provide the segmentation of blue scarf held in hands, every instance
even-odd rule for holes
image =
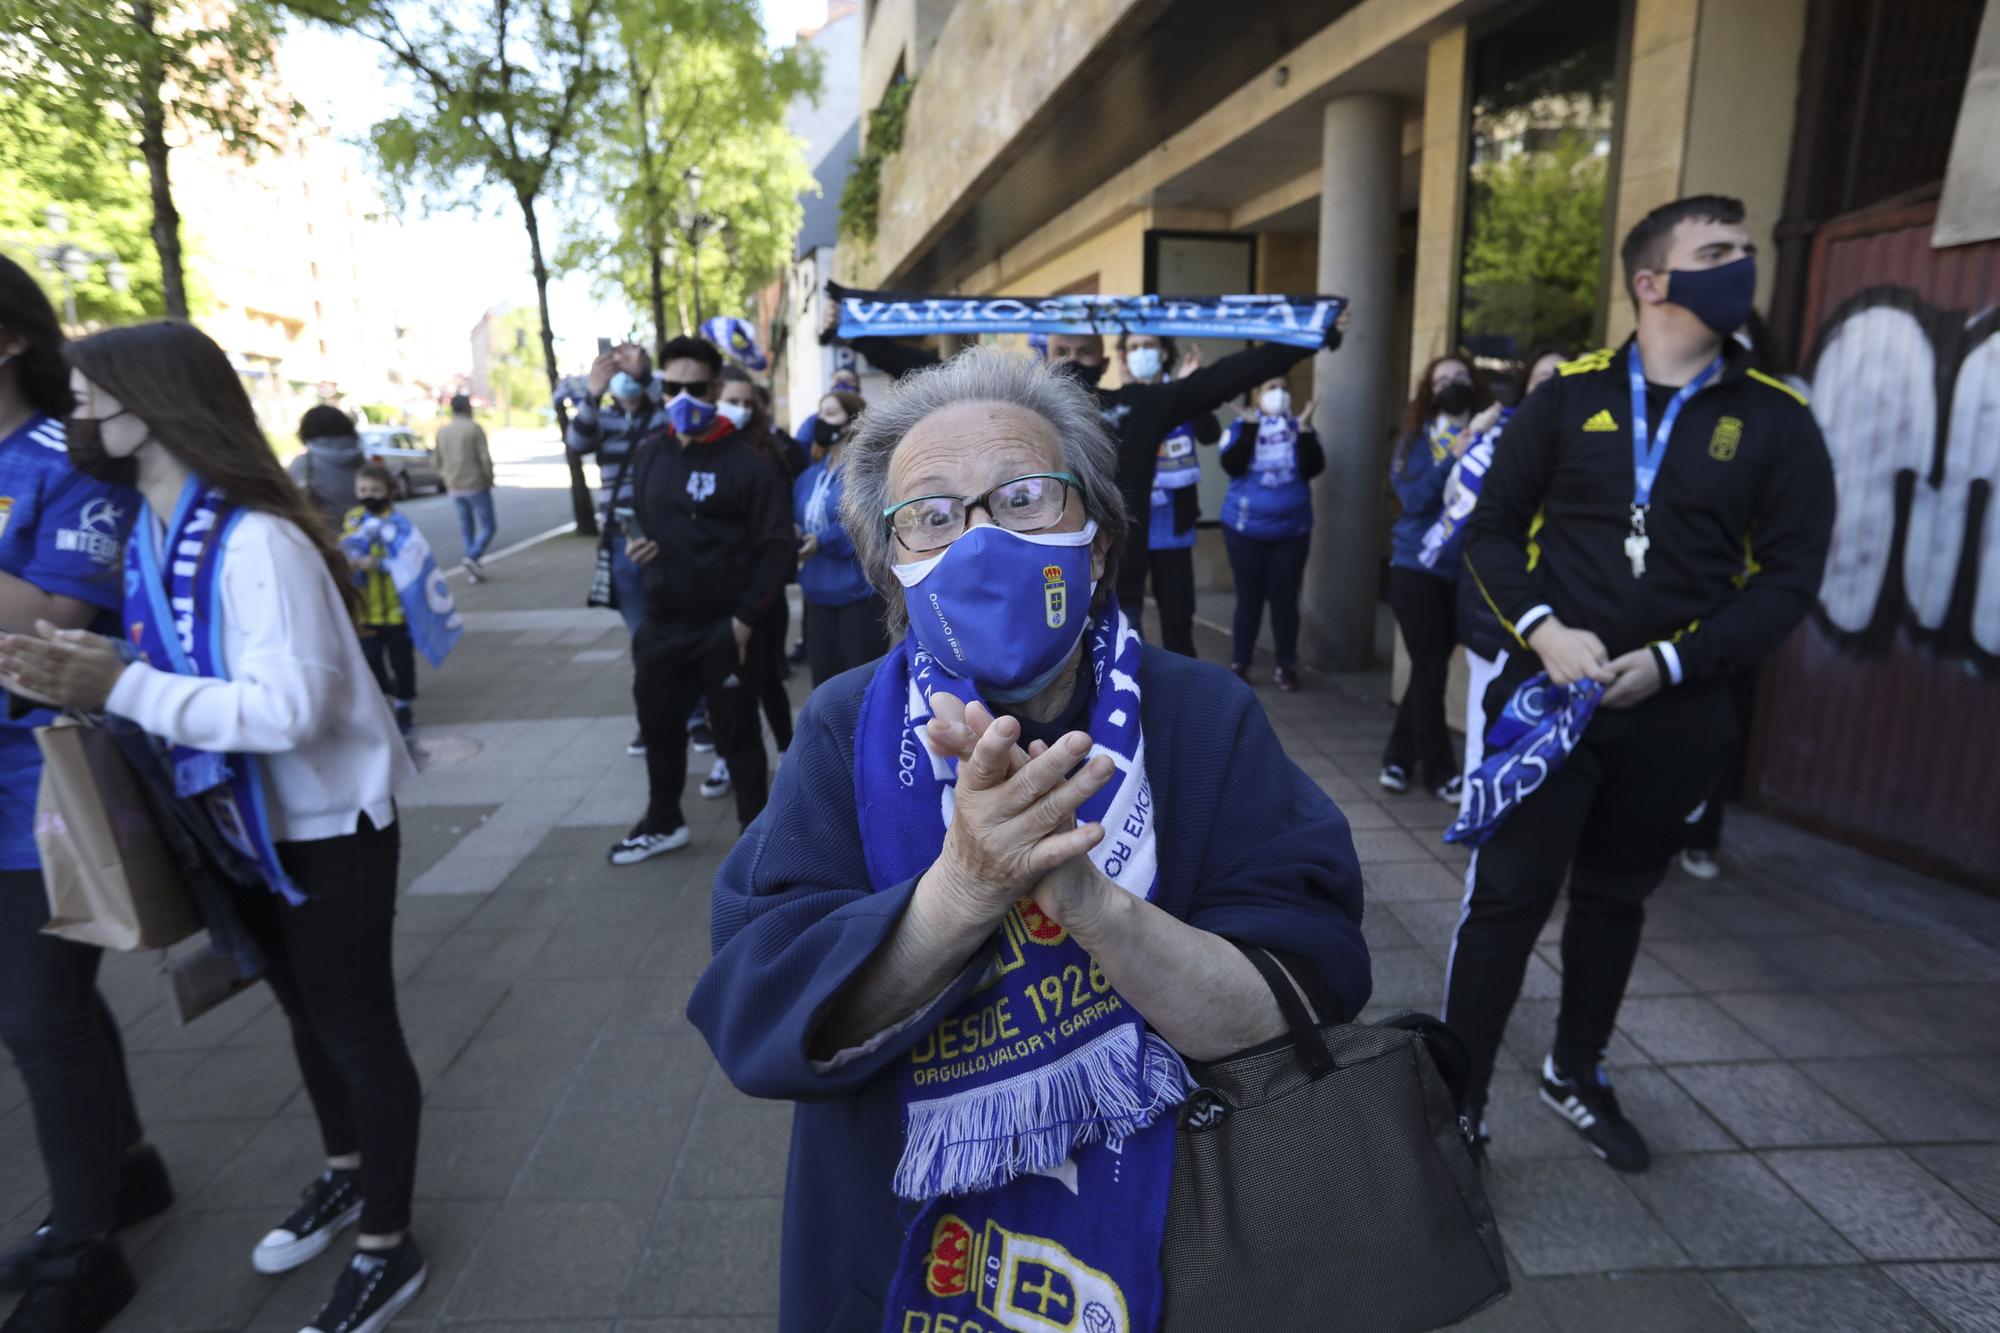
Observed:
[[[1443,835],[1443,840],[1481,847],[1512,812],[1559,770],[1581,738],[1602,697],[1603,685],[1586,678],[1566,687],[1553,686],[1545,672],[1536,674],[1519,686],[1487,732],[1485,757],[1479,769],[1468,779],[1466,796],[1460,816]]]

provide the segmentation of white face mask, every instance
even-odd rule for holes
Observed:
[[[1138,380],[1149,381],[1161,373],[1163,361],[1161,348],[1131,348],[1126,353],[1128,367],[1133,377]]]
[[[731,422],[732,426],[740,430],[748,424],[752,416],[752,409],[747,405],[732,403],[722,403],[717,406],[718,414]]]
[[[1279,388],[1265,390],[1260,399],[1261,410],[1266,416],[1279,417],[1289,414],[1291,405],[1291,396],[1287,390]]]

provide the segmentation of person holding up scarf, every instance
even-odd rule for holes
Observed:
[[[713,889],[714,957],[688,1008],[733,1083],[751,1095],[798,1101],[785,1210],[780,1330],[1073,1327],[1099,1333],[1156,1333],[1162,1311],[1160,1260],[1186,1060],[1212,1061],[1279,1035],[1284,1025],[1266,986],[1232,940],[1270,951],[1329,1022],[1359,1012],[1370,992],[1360,876],[1345,818],[1285,755],[1255,697],[1222,669],[1142,644],[1112,591],[1130,523],[1116,485],[1116,453],[1089,389],[1042,363],[983,346],[903,381],[870,407],[846,448],[844,510],[864,567],[888,601],[895,645],[873,672],[851,672],[813,693],[769,806],[724,864]],[[1022,1279],[988,1284],[984,1265]]]
[[[1408,792],[1413,772],[1438,799],[1457,804],[1464,787],[1445,722],[1444,699],[1452,649],[1456,641],[1454,622],[1456,564],[1427,564],[1423,559],[1423,538],[1443,514],[1445,484],[1455,465],[1476,440],[1469,423],[1489,398],[1470,357],[1462,353],[1435,358],[1426,368],[1406,411],[1403,437],[1393,457],[1390,481],[1403,510],[1392,529],[1389,598],[1411,666],[1379,776],[1380,786],[1395,793]]]
[[[1160,442],[1147,528],[1148,561],[1153,599],[1160,619],[1160,643],[1170,651],[1189,657],[1197,656],[1194,638],[1195,582],[1193,557],[1200,511],[1197,492],[1202,471],[1196,445],[1215,445],[1221,438],[1221,428],[1213,412],[1202,411],[1171,429]],[[1155,335],[1119,333],[1117,346],[1125,384],[1165,384],[1177,363],[1181,379],[1201,368],[1199,344],[1192,345],[1185,358],[1179,358],[1175,339]],[[1130,614],[1139,615],[1142,608],[1134,606]]]
[[[886,649],[884,601],[867,580],[842,519],[844,442],[850,437],[865,404],[858,394],[837,390],[824,396],[814,417],[817,459],[793,484],[795,524],[800,534],[798,577],[804,601],[808,658],[814,688],[840,673],[879,658]]]
[[[1300,593],[1313,520],[1310,481],[1324,470],[1326,456],[1311,423],[1318,400],[1309,401],[1303,414],[1294,417],[1286,378],[1275,375],[1256,390],[1257,411],[1238,416],[1221,451],[1222,466],[1231,479],[1224,503],[1223,534],[1238,594],[1233,622],[1231,670],[1246,682],[1266,603],[1270,605],[1276,663],[1273,681],[1282,692],[1300,688],[1296,669]]]
[[[98,332],[70,348],[77,407],[68,442],[71,464],[99,479],[133,486],[145,501],[126,551],[122,642],[75,629],[0,639],[0,676],[10,689],[77,710],[120,714],[167,745],[178,796],[199,806],[263,882],[238,901],[244,923],[269,960],[266,975],[284,1010],[327,1155],[327,1169],[305,1187],[300,1204],[256,1245],[250,1260],[260,1273],[286,1273],[324,1252],[343,1228],[359,1223],[358,1245],[312,1329],[380,1329],[423,1287],[427,1265],[409,1230],[421,1095],[398,1015],[391,953],[400,839],[393,792],[414,768],[357,640],[348,563],[264,442],[243,385],[220,347],[189,323],[163,321]]]

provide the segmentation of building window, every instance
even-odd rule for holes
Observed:
[[[1462,343],[1488,367],[1517,366],[1541,348],[1581,349],[1596,339],[1608,221],[1608,182],[1614,132],[1618,6],[1598,0],[1557,0],[1536,6],[1477,37],[1473,48],[1466,228],[1461,274],[1460,325]]]

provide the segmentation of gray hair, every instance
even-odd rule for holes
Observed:
[[[894,577],[895,544],[882,515],[891,502],[888,475],[893,452],[919,423],[935,413],[961,403],[991,403],[1019,408],[1048,422],[1060,443],[1064,468],[1079,478],[1087,516],[1096,521],[1101,537],[1108,539],[1104,575],[1099,581],[1091,612],[1098,613],[1110,598],[1130,523],[1117,482],[1118,449],[1103,423],[1097,398],[1090,390],[1042,360],[988,346],[974,346],[946,361],[900,380],[885,396],[870,401],[845,449],[842,516],[865,575],[888,603],[888,627],[893,641],[908,627],[901,583]]]

